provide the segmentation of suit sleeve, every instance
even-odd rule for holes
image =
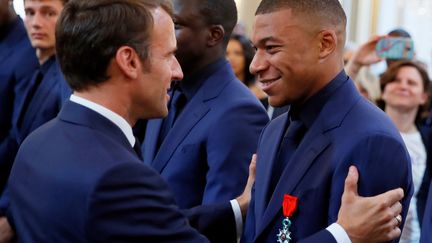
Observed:
[[[139,163],[123,163],[108,170],[100,179],[98,184],[94,189],[88,209],[88,217],[86,225],[86,231],[89,241],[94,242],[208,242],[206,239],[190,226],[187,220],[174,203],[174,200],[166,185],[157,173],[151,169]]]
[[[214,121],[214,126],[210,128],[208,141],[207,139],[208,171],[206,177],[206,186],[204,192],[202,204],[213,202],[221,202],[230,200],[241,194],[247,181],[249,164],[252,156],[256,151],[259,136],[263,127],[268,123],[268,118],[263,108],[257,104],[251,102],[247,103],[246,102],[235,106],[226,111],[220,119]]]
[[[202,205],[189,209],[182,210],[189,220],[191,226],[197,230],[206,237],[207,237],[210,242],[217,242],[236,243],[237,241],[236,225],[234,213],[230,203],[226,201],[226,203],[215,204],[211,205]]]

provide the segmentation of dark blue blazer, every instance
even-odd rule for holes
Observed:
[[[14,89],[17,78],[15,73],[18,72],[20,76],[30,75],[39,65],[35,54],[35,50],[32,47],[26,33],[22,19],[17,17],[13,23],[11,23],[6,32],[0,39],[0,143],[4,140],[7,135],[9,130],[12,126],[12,116],[14,109],[14,100],[23,96],[22,92],[14,95]]]
[[[432,242],[432,181],[428,180],[430,181],[428,197],[426,202],[427,202],[425,206],[426,207],[423,215],[423,219],[421,227],[421,236],[420,243],[428,243]]]
[[[91,110],[75,103],[68,101],[57,117],[30,135],[21,146],[14,165],[9,183],[11,201],[10,215],[20,241],[24,242],[207,242],[207,240],[191,227],[186,219],[179,211],[163,179],[152,169],[140,160],[120,129],[106,118]]]
[[[181,208],[190,208],[198,205],[225,202],[241,194],[245,186],[248,175],[248,168],[251,157],[255,152],[260,132],[268,121],[268,117],[265,110],[259,101],[241,82],[236,79],[228,62],[224,61],[222,66],[209,76],[202,84],[193,97],[187,104],[160,146],[159,152],[157,152],[157,143],[162,119],[149,120],[143,145],[144,161],[160,173],[174,193],[176,201]]]
[[[71,90],[65,80],[59,66],[58,62],[54,61],[49,68],[36,91],[27,108],[24,108],[24,102],[21,102],[16,111],[17,115],[17,119],[14,120],[11,128],[7,136],[0,144],[0,176],[2,184],[0,186],[0,192],[1,192],[9,175],[10,169],[14,160],[19,147],[22,142],[30,133],[43,124],[54,118],[60,110],[63,103],[71,94]],[[27,89],[23,95],[28,96],[29,89]]]
[[[371,196],[399,187],[403,188],[406,196],[402,201],[403,209],[402,216],[405,218],[413,189],[412,184],[410,159],[400,135],[388,117],[380,110],[360,96],[353,84],[352,80],[349,79],[338,88],[324,105],[313,125],[308,129],[295,153],[291,156],[291,161],[283,171],[269,202],[266,199],[273,166],[288,118],[287,114],[282,115],[271,122],[264,130],[258,146],[257,174],[251,203],[248,212],[243,242],[276,242],[276,234],[281,226],[282,216],[282,202],[284,194],[298,197],[298,208],[293,216],[291,230],[294,241],[309,242],[335,242],[335,240],[325,228],[337,220],[345,179],[350,165],[354,165],[358,168],[360,175],[358,193],[363,196]]]

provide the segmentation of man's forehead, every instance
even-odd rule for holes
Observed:
[[[297,28],[299,27],[297,21],[295,21],[290,14],[286,15],[285,11],[278,11],[269,13],[256,15],[253,27],[252,37],[252,41],[254,44],[258,44],[258,42],[272,41],[276,41],[280,39],[280,35],[284,32],[285,33],[291,29]]]

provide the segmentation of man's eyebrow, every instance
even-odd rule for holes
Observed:
[[[259,40],[257,44],[256,42],[256,46],[253,42],[252,44],[255,48],[257,46],[261,46],[263,45],[267,42],[269,41],[273,41],[277,42],[280,41],[276,38],[272,36],[270,36]]]

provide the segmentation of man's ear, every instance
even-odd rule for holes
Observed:
[[[320,47],[319,45],[319,59],[323,60],[324,59],[325,59],[336,50],[338,42],[337,36],[334,30],[322,30],[318,35]]]
[[[121,46],[117,51],[115,56],[115,60],[120,71],[121,72],[127,77],[131,79],[136,79],[138,76],[140,70],[139,70],[141,65],[140,60],[138,55],[134,49],[128,46]]]
[[[209,29],[209,34],[207,44],[210,47],[216,46],[218,44],[223,41],[225,35],[225,31],[222,25],[211,25]]]

